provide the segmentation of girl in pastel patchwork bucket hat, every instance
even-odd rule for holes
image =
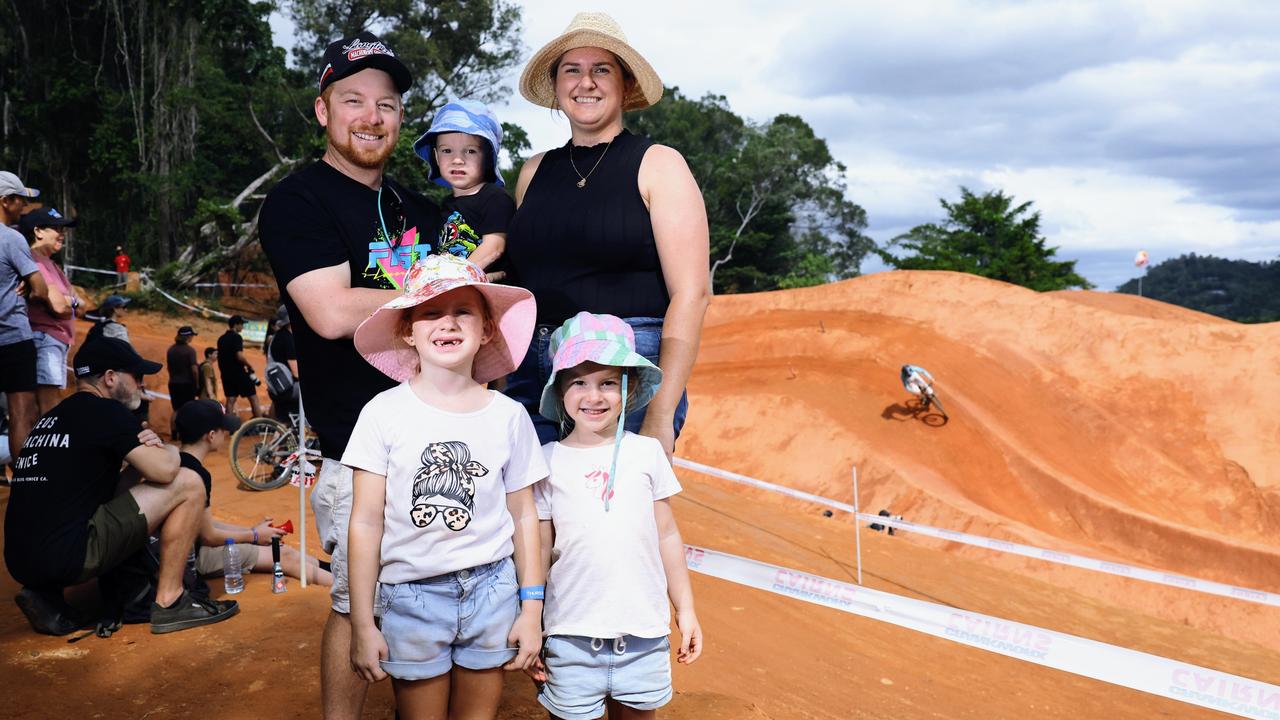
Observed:
[[[405,294],[385,304],[357,328],[353,344],[369,363],[402,384],[375,396],[362,410],[341,461],[353,469],[354,496],[349,531],[349,579],[351,591],[352,665],[369,682],[391,675],[399,707],[434,707],[440,716],[495,717],[502,689],[502,673],[488,672],[496,668],[530,669],[541,646],[540,621],[544,588],[539,529],[531,486],[548,474],[531,420],[523,407],[484,385],[518,366],[534,329],[535,307],[531,294],[520,288],[490,284],[478,266],[455,256],[426,255],[405,276]],[[449,693],[454,683],[466,684],[467,693]],[[381,607],[381,626],[374,625],[374,605]],[[449,682],[428,682],[447,673]],[[381,583],[375,604],[375,582]]]
[[[442,203],[444,221],[439,233],[437,252],[469,259],[485,270],[491,271],[504,252],[508,225],[517,207],[505,188],[497,163],[502,139],[502,128],[495,115],[482,103],[468,100],[456,100],[446,104],[436,113],[431,126],[414,144],[414,151],[430,165],[430,177],[438,184],[451,188],[453,194]]]
[[[544,654],[533,676],[543,681],[538,701],[558,718],[595,718],[603,715],[609,699],[642,716],[651,716],[672,697],[668,597],[675,608],[681,639],[678,662],[691,663],[700,655],[704,641],[695,610],[681,536],[668,499],[682,490],[659,440],[623,430],[622,415],[650,402],[663,378],[660,368],[636,353],[632,328],[616,316],[580,312],[553,332],[550,342],[552,371],[541,398],[540,413],[562,427],[562,439],[542,445],[551,475],[535,485],[534,494],[544,544],[551,547],[544,612]]]

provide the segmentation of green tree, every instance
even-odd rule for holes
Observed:
[[[865,210],[846,198],[845,167],[833,158],[825,141],[817,137],[810,126],[797,116],[780,115],[764,123],[752,123],[731,112],[725,97],[708,94],[697,101],[683,96],[677,88],[667,88],[661,103],[626,117],[628,127],[682,153],[701,188],[707,209],[711,235],[712,282],[717,292],[743,292],[812,285],[857,275],[860,262],[875,245],[862,231],[866,225]]]
[[[1240,322],[1255,323],[1280,321],[1280,261],[1254,262],[1198,255],[1191,253],[1167,260],[1149,268],[1142,285],[1143,296]],[[1138,282],[1136,278],[1117,287],[1117,292],[1137,294]]]
[[[961,199],[954,203],[941,198],[940,202],[948,217],[942,224],[922,224],[891,241],[890,246],[898,246],[914,254],[899,258],[886,250],[878,252],[885,262],[899,269],[960,271],[1015,284],[1039,291],[1057,290],[1074,287],[1091,288],[1092,284],[1075,272],[1075,261],[1059,261],[1054,259],[1058,248],[1048,247],[1040,232],[1040,212],[1030,212],[1030,201],[1015,206],[1013,198],[996,189],[979,196],[961,186]]]

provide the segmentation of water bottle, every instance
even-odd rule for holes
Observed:
[[[233,539],[229,538],[225,541],[224,550],[224,573],[225,589],[228,594],[236,594],[242,592],[244,588],[244,581],[241,569],[239,551]]]

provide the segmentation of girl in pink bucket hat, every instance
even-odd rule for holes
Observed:
[[[391,675],[399,707],[429,709],[432,716],[496,717],[503,677],[493,669],[530,669],[539,650],[544,587],[538,522],[531,486],[548,475],[532,422],[522,406],[483,385],[518,366],[534,330],[535,306],[531,294],[520,288],[490,284],[479,267],[459,257],[428,255],[405,275],[405,294],[387,303],[357,328],[353,343],[368,362],[401,384],[374,397],[361,411],[341,462],[353,469],[354,496],[349,533],[349,579],[351,591],[352,665],[367,682]],[[375,625],[375,605],[381,609],[381,626]],[[450,692],[455,682],[467,692]]]
[[[695,611],[682,540],[668,499],[682,490],[659,440],[623,430],[622,414],[644,406],[654,395],[663,377],[660,368],[636,353],[632,328],[618,317],[580,312],[552,333],[550,344],[552,371],[541,398],[540,414],[562,427],[562,439],[542,445],[551,474],[533,488],[544,544],[552,547],[543,619],[546,637],[544,655],[533,675],[543,681],[538,700],[557,718],[600,718],[610,700],[649,717],[672,697],[668,596],[675,607],[681,638],[678,662],[691,663],[700,655],[704,639]]]

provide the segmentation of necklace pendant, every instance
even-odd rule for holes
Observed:
[[[587,180],[586,178],[581,178],[576,184],[578,188],[582,188],[586,186]]]

